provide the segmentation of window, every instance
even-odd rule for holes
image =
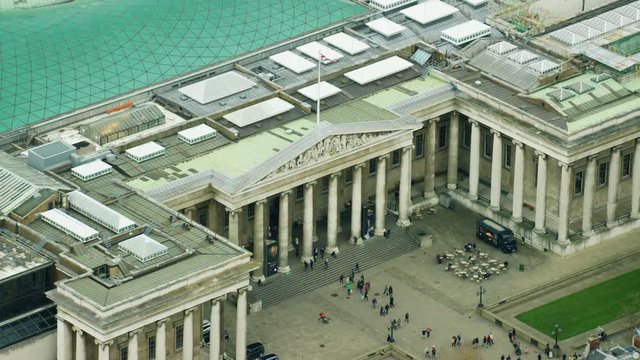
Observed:
[[[255,216],[255,203],[252,203],[247,206],[247,213],[248,219],[253,219]]]
[[[627,153],[629,154],[624,154],[622,158],[622,176],[623,178],[627,177],[631,175],[632,163],[631,161],[632,159],[631,153]]]
[[[175,328],[175,350],[179,350],[183,348],[184,336],[184,329],[183,325],[177,325]]]
[[[369,175],[373,175],[376,174],[377,166],[377,159],[374,158],[369,160]]]
[[[149,336],[148,339],[148,360],[155,360],[156,358],[156,337],[154,336]]]
[[[600,187],[605,186],[607,185],[608,177],[608,162],[603,162],[598,165],[598,186]]]
[[[329,176],[326,176],[322,178],[320,182],[321,184],[321,193],[323,193],[323,194],[328,192],[329,184]]]
[[[126,344],[125,343],[124,347],[121,347],[119,351],[119,359],[122,360],[128,360],[128,348]]]
[[[415,158],[420,158],[424,156],[424,137],[425,137],[424,133],[421,133],[416,135],[414,139],[415,145]]]
[[[296,200],[299,201],[303,200],[304,198],[304,185],[298,185],[300,186],[296,187]]]
[[[505,141],[503,144],[503,164],[504,168],[509,169],[511,169],[512,165],[512,145],[509,143]]]
[[[471,138],[472,126],[470,123],[466,122],[463,125],[463,147],[469,149],[471,144]]]
[[[444,124],[438,127],[438,149],[444,149],[447,145],[447,126],[448,125]]]
[[[348,184],[349,184],[353,182],[353,168],[347,168],[345,171],[345,183]]]
[[[391,153],[391,166],[394,167],[399,165],[400,163],[400,151],[402,150],[396,150]]]
[[[576,195],[580,195],[583,193],[584,179],[584,172],[581,170],[575,172],[574,190],[574,194]]]
[[[484,135],[484,141],[483,156],[486,158],[491,159],[492,156],[493,136],[490,132],[485,132]]]

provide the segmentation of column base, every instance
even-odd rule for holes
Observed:
[[[362,243],[364,242],[362,237],[358,237],[356,241],[356,245],[364,244]]]
[[[435,191],[428,191],[430,192],[425,192],[424,195],[425,199],[431,199],[435,197],[436,197],[436,195]]]
[[[542,235],[547,233],[547,231],[546,227],[542,227],[544,228],[535,228],[534,227],[533,232],[539,235]]]
[[[640,213],[631,213],[630,216],[630,218],[635,219],[640,219]]]
[[[584,238],[585,237],[590,237],[594,235],[595,235],[595,231],[592,229],[588,229],[590,230],[583,230],[582,234]]]
[[[488,209],[494,212],[496,212],[500,211],[500,206],[495,206],[491,205],[487,208],[490,208]]]
[[[252,275],[251,280],[256,283],[259,281],[261,281],[263,283],[265,282],[266,278],[264,275],[259,275],[261,276],[253,276]]]
[[[571,241],[568,239],[561,240],[559,239],[558,238],[557,242],[559,245],[565,247],[571,244]]]
[[[523,218],[521,217],[513,217],[512,215],[511,220],[512,222],[517,223],[521,223],[523,222]]]
[[[352,235],[349,239],[348,242],[353,245],[354,243],[355,245],[359,238],[360,237]]]
[[[411,221],[407,219],[408,220],[399,220],[401,219],[397,220],[396,224],[401,227],[408,227],[411,223]]]
[[[447,189],[452,190],[456,190],[457,188],[457,184],[455,183],[451,183],[447,184]]]
[[[288,265],[283,267],[278,266],[277,270],[279,274],[280,273],[285,274],[290,272],[291,271],[289,266]]]
[[[382,236],[386,230],[386,229],[383,228],[381,229],[379,231],[377,227],[375,230],[374,228],[374,235],[378,236]]]
[[[337,246],[335,247],[326,247],[325,250],[325,256],[330,256],[334,251],[337,255],[340,252],[338,247]]]
[[[469,194],[471,193],[467,194],[467,198],[473,201],[477,201],[478,199],[478,194]]]
[[[302,256],[300,259],[301,262],[306,262],[304,261],[308,262],[314,258],[311,256]]]
[[[619,225],[617,221],[607,221],[606,224],[607,228],[609,228],[610,229],[615,227]]]

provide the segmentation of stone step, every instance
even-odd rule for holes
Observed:
[[[305,270],[303,264],[296,259],[290,260],[291,273],[274,275],[263,287],[254,287],[251,293],[252,298],[262,300],[262,308],[266,308],[280,303],[294,297],[314,290],[325,285],[338,282],[340,274],[344,273],[346,278],[357,261],[362,272],[383,262],[420,248],[410,237],[407,233],[400,228],[393,226],[390,239],[386,239],[380,235],[367,240],[361,245],[353,245],[343,244],[336,259],[327,254],[329,261],[329,269],[325,271],[323,261],[319,258],[314,266],[314,270]]]

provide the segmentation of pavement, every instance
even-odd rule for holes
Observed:
[[[304,293],[291,291],[291,297],[257,313],[249,314],[247,342],[262,341],[268,353],[276,353],[283,359],[353,359],[385,344],[388,333],[387,327],[392,318],[403,318],[407,311],[411,320],[393,333],[399,347],[421,359],[425,347],[435,345],[438,349],[438,359],[499,359],[502,354],[516,358],[505,331],[477,314],[479,284],[458,278],[435,261],[436,254],[462,247],[465,242],[474,242],[493,258],[509,261],[511,269],[481,284],[487,290],[483,298],[484,304],[492,304],[523,291],[624,254],[640,247],[639,232],[630,232],[621,237],[581,251],[567,258],[521,246],[517,253],[506,255],[491,247],[476,240],[474,234],[477,215],[463,208],[447,209],[439,207],[437,214],[424,214],[423,218],[415,221],[425,226],[433,233],[435,243],[431,247],[418,249],[368,268],[364,267],[362,273],[372,286],[370,298],[377,297],[379,304],[386,304],[389,298],[381,293],[386,283],[393,286],[396,305],[385,318],[357,295],[349,297],[336,278],[331,282]],[[495,335],[494,347],[473,349],[469,345],[472,338],[491,334]],[[563,296],[582,288],[604,280],[609,275],[602,275],[557,292],[555,296]],[[225,306],[225,328],[235,329],[235,307]],[[463,348],[451,348],[451,337],[461,333]],[[328,325],[318,322],[318,315],[322,310],[332,318]],[[420,330],[430,326],[433,330],[430,339],[422,338]],[[522,359],[536,359],[536,352],[529,348],[529,354],[523,354]],[[234,339],[232,330],[231,340],[227,347],[227,353],[233,355]],[[576,339],[568,339],[561,347],[574,351],[570,345]],[[517,271],[520,264],[525,264],[525,272]],[[344,241],[338,244],[343,248],[351,245]],[[352,266],[345,266],[344,273],[350,272]],[[621,341],[628,341],[629,336],[620,336]],[[323,268],[319,267],[312,271],[323,272]]]

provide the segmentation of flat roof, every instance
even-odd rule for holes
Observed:
[[[4,280],[11,277],[41,266],[50,262],[39,254],[24,246],[13,239],[4,236],[0,233],[0,280]]]
[[[145,143],[132,148],[126,150],[126,152],[132,156],[137,157],[141,157],[158,152],[159,151],[164,150],[164,147],[152,141]]]
[[[345,73],[345,76],[350,79],[361,85],[363,85],[407,69],[413,67],[412,63],[397,56],[393,56],[384,60],[379,61],[361,68]]]
[[[450,5],[438,0],[429,0],[406,9],[401,10],[401,13],[415,21],[423,25],[427,24],[451,15],[459,11],[456,7]]]
[[[183,137],[189,140],[193,140],[199,137],[207,135],[214,133],[217,133],[217,131],[205,124],[201,124],[178,132],[178,135]]]
[[[293,105],[277,97],[270,99],[242,109],[224,115],[225,119],[240,127],[243,127],[254,123],[286,112],[294,108]]]
[[[183,87],[177,90],[202,104],[205,104],[246,90],[256,85],[255,82],[241,75],[235,71],[230,71]]]
[[[323,40],[333,46],[348,53],[348,54],[353,55],[363,52],[370,48],[370,46],[354,37],[342,32],[327,36]]]
[[[491,29],[491,27],[481,22],[474,19],[443,30],[441,34],[448,36],[458,41],[462,41],[466,37],[486,32],[486,31]]]
[[[321,55],[323,55],[329,59],[337,61],[344,57],[341,53],[326,46],[316,41],[308,43],[295,48],[307,56],[312,58],[318,61]]]
[[[317,65],[308,60],[290,51],[285,51],[271,56],[270,55],[269,59],[286,68],[298,74],[303,73],[312,69]]]
[[[52,209],[45,212],[41,213],[41,216],[58,225],[70,232],[84,239],[94,238],[98,235],[98,231],[76,219],[63,212],[59,209]]]
[[[99,159],[98,159],[91,162],[78,166],[72,168],[71,171],[75,172],[84,177],[89,176],[102,171],[113,168],[112,166],[106,163]]]
[[[320,84],[314,83],[314,84],[298,90],[299,93],[310,99],[315,101],[319,99],[323,99],[337,94],[341,92],[341,89],[325,81],[318,83]]]
[[[3,12],[0,18],[0,29],[11,29],[0,34],[0,66],[2,73],[0,80],[0,133],[27,125],[154,84],[290,39],[367,12],[368,8],[355,2],[340,0],[296,0],[295,5],[284,10],[282,1],[262,1],[258,7],[255,0],[232,0],[221,5],[221,1],[162,1],[146,7],[132,1],[71,1],[63,5],[25,11],[14,10]],[[82,36],[78,37],[78,29],[82,29]]]
[[[391,37],[400,33],[407,28],[394,22],[386,18],[383,17],[366,23],[366,26],[379,33],[387,37]]]

